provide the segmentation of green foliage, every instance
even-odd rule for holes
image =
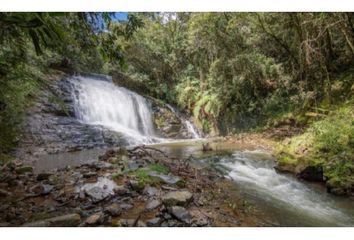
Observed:
[[[145,24],[125,44],[124,52],[127,56],[126,62],[129,66],[127,72],[131,77],[147,85],[154,96],[169,102],[177,104],[195,116],[196,123],[206,131],[220,130],[222,125],[228,132],[241,127],[252,127],[273,118],[277,118],[292,111],[305,112],[314,107],[329,106],[337,101],[344,101],[348,97],[353,81],[352,75],[342,78],[337,77],[338,73],[347,72],[352,68],[354,48],[354,37],[352,30],[354,18],[352,13],[181,13],[157,14],[138,14]]]

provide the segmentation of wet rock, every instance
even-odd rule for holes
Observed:
[[[105,212],[114,217],[119,216],[122,212],[122,210],[120,206],[118,205],[120,204],[114,203],[110,205],[105,209]]]
[[[323,170],[322,166],[306,166],[298,175],[299,177],[308,181],[323,181]]]
[[[150,218],[147,222],[146,220],[146,225],[149,227],[156,227],[160,226],[160,225],[162,221],[162,219],[160,218],[155,218],[151,219]]]
[[[146,205],[145,209],[149,211],[150,211],[160,206],[161,204],[162,203],[158,200],[153,200],[149,201]]]
[[[285,172],[294,173],[297,171],[295,170],[297,166],[296,165],[296,164],[280,162],[279,161],[275,167],[274,167],[277,171],[281,172]]]
[[[72,227],[77,226],[80,224],[81,220],[81,218],[79,214],[67,214],[69,215],[65,215],[38,221],[27,223],[22,226],[26,227]]]
[[[51,173],[42,172],[44,173],[40,173],[38,174],[36,180],[37,178],[37,181],[47,180],[51,177],[50,176],[54,175]]]
[[[168,210],[170,214],[179,220],[185,223],[190,224],[191,222],[191,218],[192,218],[190,214],[185,208],[178,206],[171,206],[173,207],[169,207]]]
[[[175,191],[165,194],[162,198],[162,202],[167,206],[172,206],[176,205],[185,206],[190,202],[193,196],[189,191]]]
[[[180,177],[169,174],[169,175],[162,174],[152,171],[148,173],[149,175],[150,176],[155,177],[159,179],[163,182],[167,184],[175,184],[182,180],[181,179]]]
[[[104,219],[104,214],[101,212],[97,213],[96,213],[90,216],[85,220],[85,224],[89,226],[95,226],[100,224],[103,223]]]
[[[81,189],[82,190],[92,199],[92,201],[96,203],[101,201],[114,194],[113,190],[116,186],[116,184],[112,181],[106,178],[99,178],[97,182],[93,184],[89,183],[84,185]]]
[[[15,172],[18,174],[23,174],[29,172],[33,172],[33,168],[30,166],[22,166],[17,168],[16,167]]]

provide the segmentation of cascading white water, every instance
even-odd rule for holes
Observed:
[[[184,120],[184,123],[186,127],[188,132],[192,135],[192,137],[196,139],[200,139],[201,138],[194,126],[189,120]]]
[[[72,82],[76,115],[78,119],[87,124],[101,125],[110,129],[121,133],[128,137],[131,144],[150,143],[157,142],[160,140],[156,137],[152,120],[152,113],[149,105],[145,98],[137,94],[122,87],[115,86],[109,79],[104,80],[91,77],[76,76],[72,78]]]
[[[319,192],[289,175],[278,174],[274,168],[274,162],[269,160],[269,156],[264,159],[264,153],[252,151],[235,152],[231,157],[226,157],[222,159],[220,163],[229,170],[229,177],[244,188],[247,192],[258,196],[257,197],[267,201],[271,207],[277,206],[282,210],[290,211],[294,215],[302,217],[300,224],[304,225],[303,219],[307,220],[313,218],[316,225],[320,221],[325,225],[350,225],[354,222],[347,216],[343,210],[338,210],[337,201],[332,198],[327,193]],[[287,212],[285,216],[290,216]]]
[[[180,112],[178,112],[175,108],[168,104],[165,105],[172,111],[172,112],[178,116],[179,116],[182,121],[183,125],[184,125],[191,136],[192,138],[196,139],[200,139],[201,137],[196,128],[191,122],[183,117]]]

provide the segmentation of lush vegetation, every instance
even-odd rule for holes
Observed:
[[[344,101],[350,94],[353,78],[352,73],[354,50],[353,14],[349,13],[179,13],[175,14],[138,14],[144,24],[125,45],[124,51],[127,65],[126,72],[136,81],[148,86],[152,93],[157,97],[171,103],[177,104],[194,116],[194,120],[205,132],[214,134],[231,132],[255,126],[270,119],[291,112],[307,112],[314,108],[327,108],[336,101]],[[350,74],[344,78],[339,77],[345,72]]]
[[[110,67],[119,68],[123,61],[119,37],[129,38],[140,23],[132,16],[119,28],[115,28],[108,32],[104,30],[110,26],[112,14],[108,13],[0,13],[0,149],[1,159],[7,158],[4,154],[13,149],[18,138],[18,132],[25,108],[31,104],[31,99],[35,98],[49,83],[49,74],[55,74],[54,69],[61,70],[71,73],[83,71],[107,72]]]
[[[106,13],[0,13],[0,154],[8,153],[15,146],[19,127],[24,111],[48,83],[49,76],[59,70],[71,73],[88,71],[92,72],[124,75],[137,86],[142,86],[151,96],[168,103],[177,105],[192,116],[199,128],[211,135],[226,134],[261,126],[272,126],[272,122],[285,119],[290,117],[308,128],[303,134],[295,137],[281,147],[281,161],[297,162],[300,158],[309,163],[322,164],[327,178],[346,184],[352,181],[351,176],[353,169],[353,152],[354,124],[353,120],[354,62],[354,13],[144,13],[128,14],[128,21],[112,21],[114,14]]]

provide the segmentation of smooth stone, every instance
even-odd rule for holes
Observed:
[[[169,175],[162,174],[152,171],[148,173],[149,175],[150,176],[155,177],[159,179],[165,183],[168,184],[173,184],[171,185],[178,183],[181,179],[180,177],[172,175],[169,174]]]
[[[162,197],[162,202],[167,206],[172,206],[177,205],[184,206],[188,204],[191,200],[193,196],[189,191],[172,191],[174,192],[169,192]]]

